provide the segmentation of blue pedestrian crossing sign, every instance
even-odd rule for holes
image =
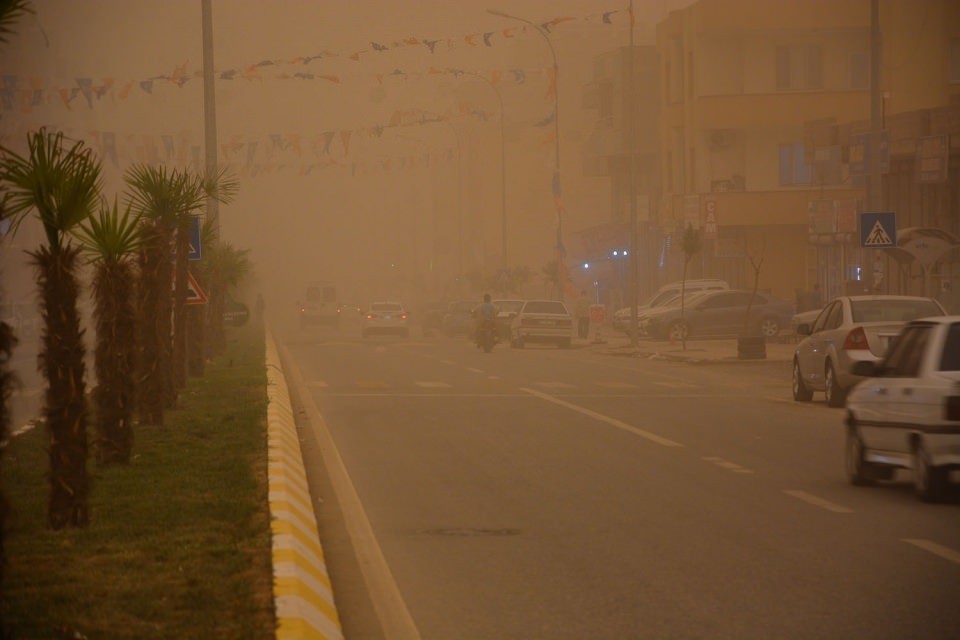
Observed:
[[[878,249],[896,247],[896,217],[895,212],[866,212],[861,214],[860,223],[860,247]]]
[[[197,261],[202,258],[201,241],[201,216],[197,215],[191,215],[191,221],[189,235],[189,245],[188,260],[193,261]]]

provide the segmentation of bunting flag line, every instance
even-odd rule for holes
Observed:
[[[336,53],[325,49],[310,55],[300,55],[289,58],[269,58],[232,68],[215,71],[217,79],[227,81],[244,80],[263,81],[265,77],[260,71],[271,67],[275,72],[273,78],[305,81],[320,80],[340,85],[342,78],[336,74],[305,71],[302,67],[327,59],[345,59],[359,62],[365,53],[381,54],[403,47],[424,47],[432,55],[437,53],[437,45],[443,42],[448,51],[461,42],[468,46],[494,46],[497,38],[512,39],[520,32],[538,28],[550,34],[553,27],[575,21],[588,24],[614,25],[614,16],[623,13],[630,15],[626,9],[604,11],[579,18],[571,16],[556,17],[537,24],[506,28],[502,30],[472,33],[456,38],[451,37],[434,39],[409,37],[388,43],[370,42],[371,49],[363,49],[347,54]],[[27,112],[58,97],[67,109],[72,110],[72,101],[81,94],[91,109],[94,101],[108,98],[124,100],[128,98],[133,87],[138,87],[143,93],[152,95],[158,81],[165,81],[179,88],[186,86],[191,80],[202,79],[202,69],[187,72],[188,62],[180,62],[167,74],[160,74],[137,80],[119,80],[111,77],[96,80],[91,77],[76,78],[66,85],[51,86],[51,82],[36,78],[26,79],[10,74],[0,75],[0,107],[9,112],[16,108],[18,93],[20,110]],[[526,82],[526,71],[521,68],[498,71],[509,71],[517,82]],[[422,77],[419,73],[396,70],[393,74],[409,78]],[[556,82],[554,77],[547,91],[548,97],[555,91]],[[301,67],[291,73],[283,70],[292,66]],[[383,74],[370,74],[374,78]]]

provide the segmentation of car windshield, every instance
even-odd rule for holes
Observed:
[[[386,312],[398,312],[402,310],[402,306],[398,303],[374,303],[370,307],[371,311]]]
[[[940,316],[944,313],[933,300],[914,300],[880,299],[878,300],[851,300],[852,322],[857,323],[882,322],[905,322],[920,318],[932,316]]]
[[[519,312],[523,305],[523,300],[503,300],[494,302],[495,306],[502,312]]]
[[[567,315],[568,313],[563,303],[556,301],[528,301],[523,308],[523,313],[537,313],[560,314]]]

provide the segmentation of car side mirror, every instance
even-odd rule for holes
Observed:
[[[852,374],[863,377],[878,377],[881,372],[880,368],[872,361],[857,361],[852,368]]]
[[[812,328],[810,324],[806,323],[802,323],[797,327],[796,332],[799,335],[806,336],[811,335],[812,331],[811,330]]]

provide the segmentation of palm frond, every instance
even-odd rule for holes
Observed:
[[[29,1],[27,0],[0,0],[0,43],[8,43],[8,37],[14,33],[13,26],[27,15],[35,13]]]
[[[141,216],[132,212],[130,205],[127,205],[121,215],[116,197],[112,207],[103,204],[97,216],[92,216],[73,233],[78,238],[92,262],[115,263],[121,262],[139,250],[143,243],[143,234],[141,222]]]
[[[27,135],[29,152],[26,158],[5,147],[0,147],[0,179],[7,191],[4,204],[7,214],[11,219],[11,228],[14,233],[29,212],[35,209],[42,224],[51,248],[59,249],[63,236],[90,216],[97,206],[102,184],[100,161],[82,141],[76,141],[68,149],[64,148],[65,137],[62,132],[49,133],[44,127]]]

